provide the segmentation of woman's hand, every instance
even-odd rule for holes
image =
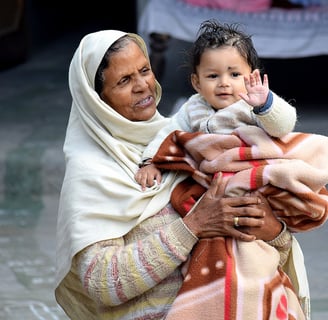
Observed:
[[[256,195],[251,195],[243,197],[225,197],[223,194],[224,188],[224,184],[222,180],[222,173],[213,181],[210,187],[188,215],[183,218],[184,222],[194,235],[200,238],[206,238],[222,236],[230,236],[245,241],[252,241],[256,239],[255,234],[262,235],[261,229],[265,222],[265,216],[267,207],[263,205],[263,199]],[[236,221],[235,217],[238,217],[238,227],[234,226]]]
[[[265,241],[269,241],[275,238],[279,235],[283,228],[282,224],[272,210],[266,198],[259,192],[255,192],[253,195],[257,196],[261,199],[261,203],[257,205],[257,208],[262,208],[265,213],[263,220],[264,221],[263,225],[255,227],[240,227],[240,231],[250,234],[255,235],[257,239],[260,239]]]

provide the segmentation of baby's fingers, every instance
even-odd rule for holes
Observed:
[[[264,74],[263,79],[263,86],[266,86],[264,87],[269,88],[269,86],[268,75],[266,74]]]
[[[251,86],[262,85],[262,81],[260,73],[258,69],[255,70],[251,73],[250,78]]]

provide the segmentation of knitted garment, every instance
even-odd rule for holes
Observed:
[[[125,236],[115,239],[101,241],[84,249],[74,258],[71,270],[56,291],[56,296],[61,305],[72,320],[91,320],[108,319],[115,320],[152,319],[156,320],[163,319],[176,296],[182,282],[182,277],[179,266],[186,261],[191,250],[197,240],[186,227],[179,216],[169,205],[157,214],[142,222]]]
[[[230,196],[243,195],[250,191],[259,190],[267,199],[270,205],[280,218],[285,221],[289,229],[297,232],[314,229],[327,221],[328,213],[328,193],[325,186],[328,182],[328,138],[319,134],[291,133],[280,139],[272,139],[260,128],[253,126],[244,126],[239,128],[231,135],[192,133],[177,131],[168,136],[153,159],[153,163],[162,169],[178,170],[190,173],[190,177],[178,185],[172,193],[171,203],[182,216],[186,214],[210,184],[216,172],[223,172],[225,187],[225,194]],[[224,238],[217,238],[210,241],[201,241],[195,246],[189,266],[188,274],[173,308],[171,320],[185,317],[189,319],[196,319],[200,309],[204,312],[202,319],[212,319],[211,314],[218,319],[254,319],[259,317],[266,319],[286,319],[282,316],[289,314],[290,319],[304,319],[308,318],[307,296],[303,296],[292,284],[300,284],[302,280],[296,280],[291,283],[279,268],[279,261],[275,260],[271,247],[261,241],[246,243]],[[278,317],[277,313],[282,307],[286,311]],[[303,313],[298,298],[303,305]],[[226,297],[225,303],[222,302],[222,297]],[[223,304],[217,307],[216,301]],[[295,268],[302,267],[295,264]],[[187,281],[190,277],[194,281]],[[190,317],[195,313],[195,318]]]

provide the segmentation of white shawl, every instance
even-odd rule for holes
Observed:
[[[171,191],[184,177],[178,178],[174,172],[164,176],[163,182],[158,186],[142,191],[140,186],[134,179],[143,151],[156,134],[169,120],[157,113],[149,121],[132,122],[123,117],[102,101],[94,89],[94,80],[96,71],[107,49],[118,39],[126,34],[120,31],[108,30],[89,34],[82,39],[72,59],[69,71],[69,85],[73,101],[64,146],[64,151],[66,162],[66,170],[60,197],[57,227],[57,261],[56,286],[61,282],[70,269],[73,256],[87,246],[99,241],[123,236],[143,220],[155,214],[169,202]],[[147,58],[148,54],[144,41],[138,35],[132,34],[140,44]],[[161,86],[156,82],[157,104],[161,97]]]

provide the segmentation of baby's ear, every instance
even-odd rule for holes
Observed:
[[[191,76],[191,83],[195,91],[197,91],[199,94],[200,89],[199,84],[199,79],[197,74],[196,73],[192,73]]]

